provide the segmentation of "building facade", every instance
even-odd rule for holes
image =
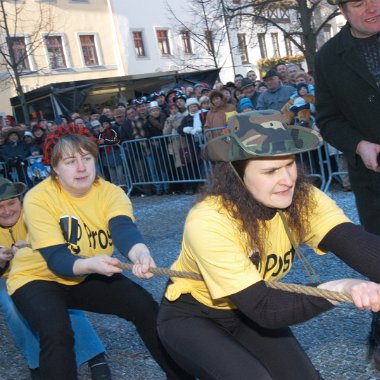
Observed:
[[[227,20],[223,6],[232,6],[240,2],[233,0],[215,1],[215,8],[202,9],[199,1],[182,2],[175,0],[142,0],[138,2],[130,0],[0,0],[4,5],[9,23],[10,36],[0,35],[2,50],[7,41],[19,63],[22,85],[25,92],[53,83],[163,72],[175,70],[182,71],[200,70],[221,67],[220,79],[224,82],[232,81],[236,73],[244,74],[253,69],[258,73],[257,66],[258,60],[275,56],[281,57],[298,54],[297,49],[287,40],[279,29],[255,25],[254,34],[250,23],[240,24],[237,19]],[[0,74],[1,84],[0,111],[11,114],[9,98],[17,95],[6,70],[7,63],[0,58],[1,63]],[[283,18],[284,25],[292,23],[291,15],[285,12],[274,16]],[[17,9],[22,16],[16,22],[11,16]],[[109,95],[105,91],[103,99]],[[39,22],[42,18],[46,22]]]

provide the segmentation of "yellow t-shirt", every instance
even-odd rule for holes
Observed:
[[[5,228],[0,226],[0,245],[9,248],[17,241],[20,240],[26,240],[27,232],[22,213],[21,214],[17,222],[14,226],[8,228],[8,227]]]
[[[133,215],[131,202],[122,189],[102,179],[95,184],[87,195],[81,198],[72,197],[61,189],[52,179],[48,178],[32,189],[27,194],[24,201],[24,216],[29,235],[29,241],[34,249],[24,248],[16,253],[7,284],[10,295],[20,287],[34,280],[56,281],[63,284],[74,285],[83,281],[85,277],[64,277],[57,275],[48,268],[46,262],[37,249],[67,243],[72,254],[88,257],[103,254],[111,255],[114,249],[113,242],[109,229],[109,220],[117,216],[124,215],[133,219]]]
[[[22,212],[20,216],[15,225],[9,228],[4,228],[0,226],[0,245],[5,246],[3,247],[10,248],[18,240],[27,240],[27,232],[25,224],[23,219]],[[11,266],[14,260],[11,260],[9,264],[10,265],[7,270],[3,274],[1,277],[7,278],[8,274]]]
[[[247,234],[243,233],[238,222],[231,217],[223,207],[219,197],[209,197],[195,206],[190,212],[185,223],[181,252],[172,269],[181,271],[194,272],[203,275],[203,281],[179,278],[172,278],[173,283],[168,286],[165,295],[168,300],[174,301],[182,294],[189,293],[197,300],[204,305],[219,309],[232,309],[236,307],[229,301],[228,296],[236,293],[262,280],[279,280],[288,273],[291,268],[294,257],[294,251],[287,235],[282,221],[278,213],[270,220],[265,222],[269,225],[264,255],[265,259],[257,267],[252,263],[250,256],[254,249],[248,246]],[[319,254],[324,254],[317,247],[324,236],[334,227],[342,223],[350,221],[332,199],[316,188],[312,188],[317,205],[316,209],[311,218],[309,235],[303,241]]]

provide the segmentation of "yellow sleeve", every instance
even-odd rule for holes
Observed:
[[[338,207],[335,201],[318,189],[314,187],[314,194],[317,205],[315,212],[311,217],[310,232],[305,238],[304,242],[315,250],[319,254],[327,253],[317,248],[319,244],[329,231],[338,225],[344,223],[352,221],[344,214],[342,209]]]
[[[261,280],[262,278],[248,256],[247,250],[238,228],[234,222],[226,216],[214,210],[203,215],[200,215],[196,212],[191,215],[185,226],[183,243],[183,247],[188,255],[192,256],[196,262],[203,277],[206,285],[213,299],[221,298],[238,292]]]

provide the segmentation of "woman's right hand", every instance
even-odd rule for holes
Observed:
[[[75,275],[83,275],[95,273],[104,275],[109,277],[116,273],[120,273],[123,271],[120,266],[120,260],[117,259],[104,254],[102,254],[89,258],[85,258],[76,260],[74,264],[73,271]]]
[[[357,279],[342,279],[324,283],[318,286],[318,288],[334,291],[341,292],[345,292],[351,295],[354,304],[358,309],[363,310],[370,310],[374,312],[380,311],[380,284],[369,281]],[[333,301],[329,301],[335,304],[339,302]]]

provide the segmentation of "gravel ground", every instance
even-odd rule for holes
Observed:
[[[342,305],[306,323],[294,327],[294,332],[325,380],[365,380],[380,379],[380,373],[368,359],[368,349],[367,340],[370,324],[370,313],[356,310],[351,305]],[[137,223],[153,253],[158,266],[167,267],[173,262],[179,251],[184,220],[195,198],[194,196],[176,195],[167,196],[132,197]],[[88,317],[106,346],[114,380],[130,379],[128,380],[162,379],[166,377],[151,358],[131,324],[125,322],[115,317],[98,315],[89,313]],[[15,347],[5,325],[3,318],[0,314],[1,353],[0,358],[0,380],[29,380],[29,373],[23,358]],[[307,248],[303,249],[322,281],[347,277],[359,277],[359,275],[343,264],[331,254],[320,258]],[[345,193],[332,186],[330,194],[352,219],[357,223],[357,216],[352,193]],[[165,278],[156,276],[155,278],[142,284],[159,300],[160,299],[166,282]],[[296,261],[291,273],[286,278],[287,282],[307,283],[308,279],[303,270]],[[80,368],[80,380],[90,379],[86,365]]]

